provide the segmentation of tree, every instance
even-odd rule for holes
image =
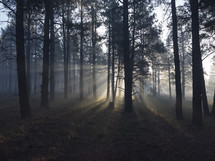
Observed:
[[[83,0],[81,0],[81,5],[80,3],[81,7],[81,22],[80,26],[81,24],[80,28],[81,32],[80,30],[80,83],[79,87],[80,97],[81,101],[83,98],[84,87],[83,80],[83,57],[84,59],[83,52],[83,41],[84,33],[83,18]]]
[[[96,41],[97,37],[96,37],[97,21],[97,2],[93,3],[91,7],[92,9],[91,13],[92,11],[92,47],[93,63],[92,79],[93,85],[93,96],[95,99],[97,94],[96,89]]]
[[[51,10],[50,23],[50,30],[51,34],[50,39],[51,39],[50,46],[50,99],[52,102],[55,98],[55,35],[54,26],[55,28],[54,23],[55,25],[54,20],[54,10],[53,1],[52,4]]]
[[[199,37],[199,23],[198,4],[198,0],[190,0],[190,3],[192,16],[192,65],[193,83],[193,108],[192,123],[193,125],[198,127],[203,125],[202,116],[202,109],[201,102],[202,104],[201,97],[201,90],[202,86],[201,79],[201,63],[202,63],[201,59],[201,55]]]
[[[24,28],[23,24],[24,10],[24,1],[22,0],[17,0],[16,3],[17,3],[16,8],[16,41],[17,59],[17,67],[18,81],[19,97],[20,109],[21,113],[21,117],[24,119],[31,118],[31,112],[29,102],[29,97],[27,84],[26,73],[25,61],[24,38]]]
[[[109,99],[110,95],[110,71],[111,59],[110,61],[111,57],[111,26],[110,17],[109,15],[108,22],[108,54],[107,52],[108,56],[108,60],[106,61],[108,61],[107,66],[108,64],[107,71],[108,69],[107,74],[107,99]]]
[[[172,13],[173,29],[173,38],[174,54],[175,71],[176,93],[176,117],[177,119],[181,119],[183,118],[182,109],[182,100],[181,87],[180,70],[180,63],[178,49],[178,41],[177,24],[177,17],[176,13],[175,0],[172,0],[171,3],[172,9]]]
[[[49,93],[48,89],[49,79],[49,49],[50,45],[49,40],[49,30],[50,24],[49,26],[50,16],[50,3],[46,0],[44,1],[45,9],[45,15],[44,32],[44,36],[43,53],[43,66],[42,77],[41,94],[41,107],[44,108],[49,108]]]
[[[128,0],[123,0],[123,39],[124,43],[123,45],[124,53],[123,57],[124,56],[123,60],[124,64],[124,74],[125,92],[124,102],[125,104],[125,111],[127,112],[131,112],[133,107],[132,98],[132,82],[133,84],[132,77],[132,70],[130,52],[129,32],[128,17]]]

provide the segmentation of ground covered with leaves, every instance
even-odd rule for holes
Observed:
[[[110,105],[108,101],[102,99],[95,101],[87,99],[81,102],[74,98],[66,101],[62,99],[57,101],[51,105],[49,109],[40,109],[37,97],[31,100],[33,117],[31,120],[21,120],[19,114],[18,100],[15,98],[10,98],[1,100],[0,111],[0,161],[144,161],[197,161],[214,160],[215,156],[215,120],[212,116],[204,117],[204,127],[199,129],[191,127],[191,103],[187,102],[184,106],[184,120],[179,121],[175,120],[174,102],[167,99],[149,98],[134,101],[134,109],[132,113],[124,113],[122,101],[116,102],[115,106]]]

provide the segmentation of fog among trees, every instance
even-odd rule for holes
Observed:
[[[177,0],[109,0],[105,1],[97,0],[0,0],[0,11],[6,18],[0,17],[0,160],[5,161],[30,160],[34,161],[65,160],[91,161],[100,160],[134,161],[145,160],[213,160],[214,156],[215,108],[215,67],[214,63],[215,37],[215,2],[211,0],[184,0],[183,4]]]

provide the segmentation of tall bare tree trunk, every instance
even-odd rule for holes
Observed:
[[[111,29],[110,20],[110,16],[109,19],[109,23],[108,30],[109,34],[108,32],[109,36],[108,41],[108,67],[107,71],[108,69],[107,76],[107,99],[109,99],[110,95],[110,65],[111,59],[110,61],[111,57],[110,59],[111,53]]]
[[[181,60],[182,68],[182,99],[185,100],[185,48],[184,41],[185,41],[184,37],[184,33],[182,29],[182,25],[180,28],[181,32],[181,37],[182,51],[182,62]]]
[[[158,96],[160,96],[160,67],[158,65]]]
[[[50,29],[51,35],[50,50],[50,99],[52,102],[55,98],[55,38],[54,23],[54,8],[53,3],[52,1],[51,14],[50,18],[51,24]]]
[[[83,79],[83,41],[84,33],[83,29],[84,31],[83,26],[83,0],[81,0],[81,33],[80,38],[81,36],[80,45],[80,85],[79,90],[80,98],[82,101],[83,97],[84,88]]]
[[[68,78],[70,78],[70,68],[69,70],[70,64],[70,23],[69,25],[70,21],[70,12],[69,3],[67,0],[67,8],[68,6],[67,11],[67,34],[66,32],[67,38],[67,47],[66,45],[67,49],[67,59],[66,57],[67,61],[66,67],[67,69],[67,89],[68,87],[66,97],[68,97],[68,93],[71,86],[70,87],[71,82],[69,81],[72,81]]]
[[[172,99],[171,86],[171,78],[170,65],[170,61],[168,57],[168,73],[169,87],[169,93],[170,101]]]
[[[37,46],[35,43],[34,47],[34,51],[35,49],[34,54],[35,58],[33,59],[35,59],[34,64],[34,94],[38,93],[37,92]]]
[[[111,88],[112,92],[112,101],[114,104],[115,100],[115,89],[114,91],[115,87],[114,89],[115,85],[115,80],[114,82],[115,78],[115,34],[114,29],[115,31],[114,22],[115,24],[114,20],[115,21],[114,15],[115,17],[115,12],[113,12],[112,15],[112,63],[111,61],[112,67],[112,80],[111,78],[112,90]]]
[[[30,41],[31,35],[31,12],[29,9],[28,13],[27,24],[27,41],[26,50],[27,66],[27,80],[28,88],[29,96],[30,98],[31,88],[31,49],[30,51],[31,47]]]
[[[203,105],[204,115],[209,115],[210,112],[209,111],[208,102],[207,97],[205,84],[204,73],[202,65],[202,62],[201,64],[201,82],[202,88],[201,86],[202,99]]]
[[[16,56],[17,62],[17,69],[18,79],[19,97],[19,101],[21,114],[21,118],[25,119],[30,118],[31,118],[31,112],[29,103],[29,99],[27,83],[25,65],[25,61],[24,42],[24,28],[23,24],[24,10],[24,4],[23,0],[17,0],[16,21],[16,42],[17,58]]]
[[[125,111],[127,112],[131,112],[133,108],[132,95],[132,71],[130,54],[130,50],[129,33],[128,16],[128,0],[123,0],[123,28],[124,50],[124,70],[125,92],[124,102],[125,104]]]
[[[68,95],[68,58],[67,53],[68,55],[66,48],[66,34],[65,27],[66,23],[65,16],[65,4],[64,6],[65,1],[63,1],[62,8],[62,22],[63,38],[63,46],[64,62],[64,98],[67,99]]]
[[[50,8],[48,0],[44,0],[45,6],[45,16],[44,33],[43,56],[43,66],[42,77],[41,94],[41,107],[44,108],[49,108],[49,94],[48,90],[49,78],[49,28],[50,12]]]
[[[93,90],[93,96],[95,99],[97,94],[96,91],[96,30],[97,26],[96,28],[97,18],[97,12],[96,3],[94,7],[93,5],[92,8],[92,46],[93,52],[92,50],[93,60],[93,69],[92,74]],[[94,8],[95,7],[95,10]]]
[[[54,101],[55,97],[55,38],[54,23],[54,9],[53,2],[50,3],[52,3],[51,12],[50,20],[51,25],[50,29],[51,35],[50,50],[50,100],[53,101]]]
[[[215,116],[215,92],[214,90],[213,103],[211,114],[214,116]]]
[[[181,119],[183,118],[182,107],[182,99],[181,86],[180,69],[180,63],[178,49],[178,40],[177,23],[177,17],[176,13],[175,0],[172,0],[171,2],[172,8],[172,12],[173,28],[173,38],[174,54],[175,71],[176,93],[176,117],[177,119]]]
[[[201,104],[202,102],[201,95],[202,83],[201,63],[202,63],[201,59],[201,55],[199,37],[199,24],[198,5],[198,0],[190,0],[191,9],[192,17],[192,62],[193,68],[192,66],[193,78],[193,114],[192,123],[193,125],[198,127],[203,125],[202,116],[202,108]]]

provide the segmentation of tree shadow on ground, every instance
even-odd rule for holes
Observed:
[[[165,119],[149,110],[143,103],[134,104],[134,111],[130,113],[123,112],[123,107],[122,103],[116,103],[115,106],[110,106],[108,102],[101,100],[93,102],[86,102],[75,105],[70,101],[61,106],[69,106],[63,108],[55,109],[53,113],[51,108],[47,115],[40,118],[35,118],[31,121],[25,123],[9,132],[0,132],[0,160],[6,161],[9,160],[15,161],[19,160],[48,161],[69,161],[73,160],[82,161],[118,161],[163,160],[167,161],[200,160],[209,160],[214,159],[213,144],[205,146],[203,141],[175,127]],[[201,150],[204,146],[205,151]]]

